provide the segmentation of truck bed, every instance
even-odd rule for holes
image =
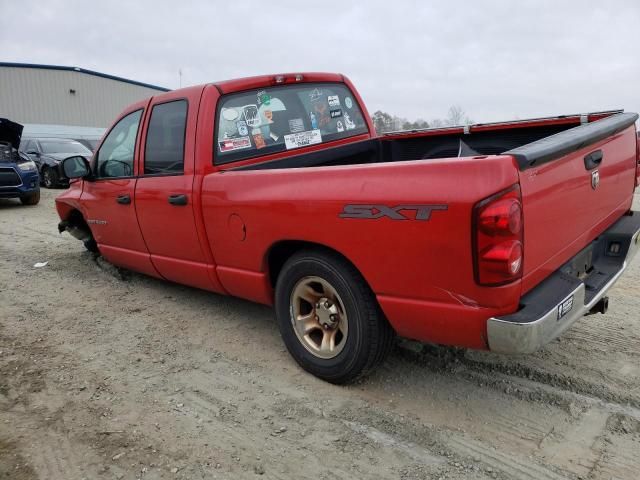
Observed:
[[[454,158],[462,157],[491,166],[487,161],[497,155],[509,155],[517,172],[522,193],[525,230],[525,253],[522,292],[526,293],[589,243],[630,209],[636,176],[636,135],[634,125],[638,114],[613,111],[579,115],[449,129],[428,130],[416,132],[401,132],[310,153],[238,167],[232,170],[273,170],[309,167],[322,167],[376,164],[437,162],[440,167],[448,162],[452,177],[458,169],[453,167]],[[599,166],[587,168],[584,158],[592,152],[600,152],[604,158]],[[435,177],[429,176],[429,168],[422,170],[423,180],[432,191]],[[598,171],[598,185],[592,186],[592,173]],[[357,185],[344,186],[349,192],[358,189]],[[473,179],[469,178],[466,184],[458,182],[465,189]],[[365,178],[371,172],[359,171]]]

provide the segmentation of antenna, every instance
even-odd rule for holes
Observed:
[[[179,88],[183,87],[182,86],[182,69],[180,68],[178,69],[179,81]]]

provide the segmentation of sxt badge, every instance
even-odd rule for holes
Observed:
[[[400,205],[393,207],[385,205],[365,204],[350,204],[344,206],[343,210],[338,217],[343,218],[378,219],[385,217],[395,220],[409,220],[414,219],[420,221],[429,221],[432,211],[443,210],[447,210],[447,205]]]

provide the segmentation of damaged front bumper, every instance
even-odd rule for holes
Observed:
[[[78,222],[73,222],[68,220],[64,220],[58,223],[58,230],[60,234],[66,231],[70,234],[75,238],[82,241],[87,241],[91,239],[91,234],[90,230],[85,226],[87,225],[78,224]]]
[[[562,267],[523,297],[520,302],[521,308],[513,314],[489,319],[487,325],[488,342],[490,350],[501,353],[532,353],[559,336],[576,321],[586,314],[606,311],[608,299],[605,295],[622,274],[640,247],[640,212],[632,212],[622,218]]]

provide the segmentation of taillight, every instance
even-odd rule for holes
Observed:
[[[482,285],[499,285],[511,282],[522,277],[524,251],[523,244],[523,225],[522,208],[520,187],[516,184],[508,189],[492,196],[476,204],[473,211],[473,230],[474,265],[476,281]]]

